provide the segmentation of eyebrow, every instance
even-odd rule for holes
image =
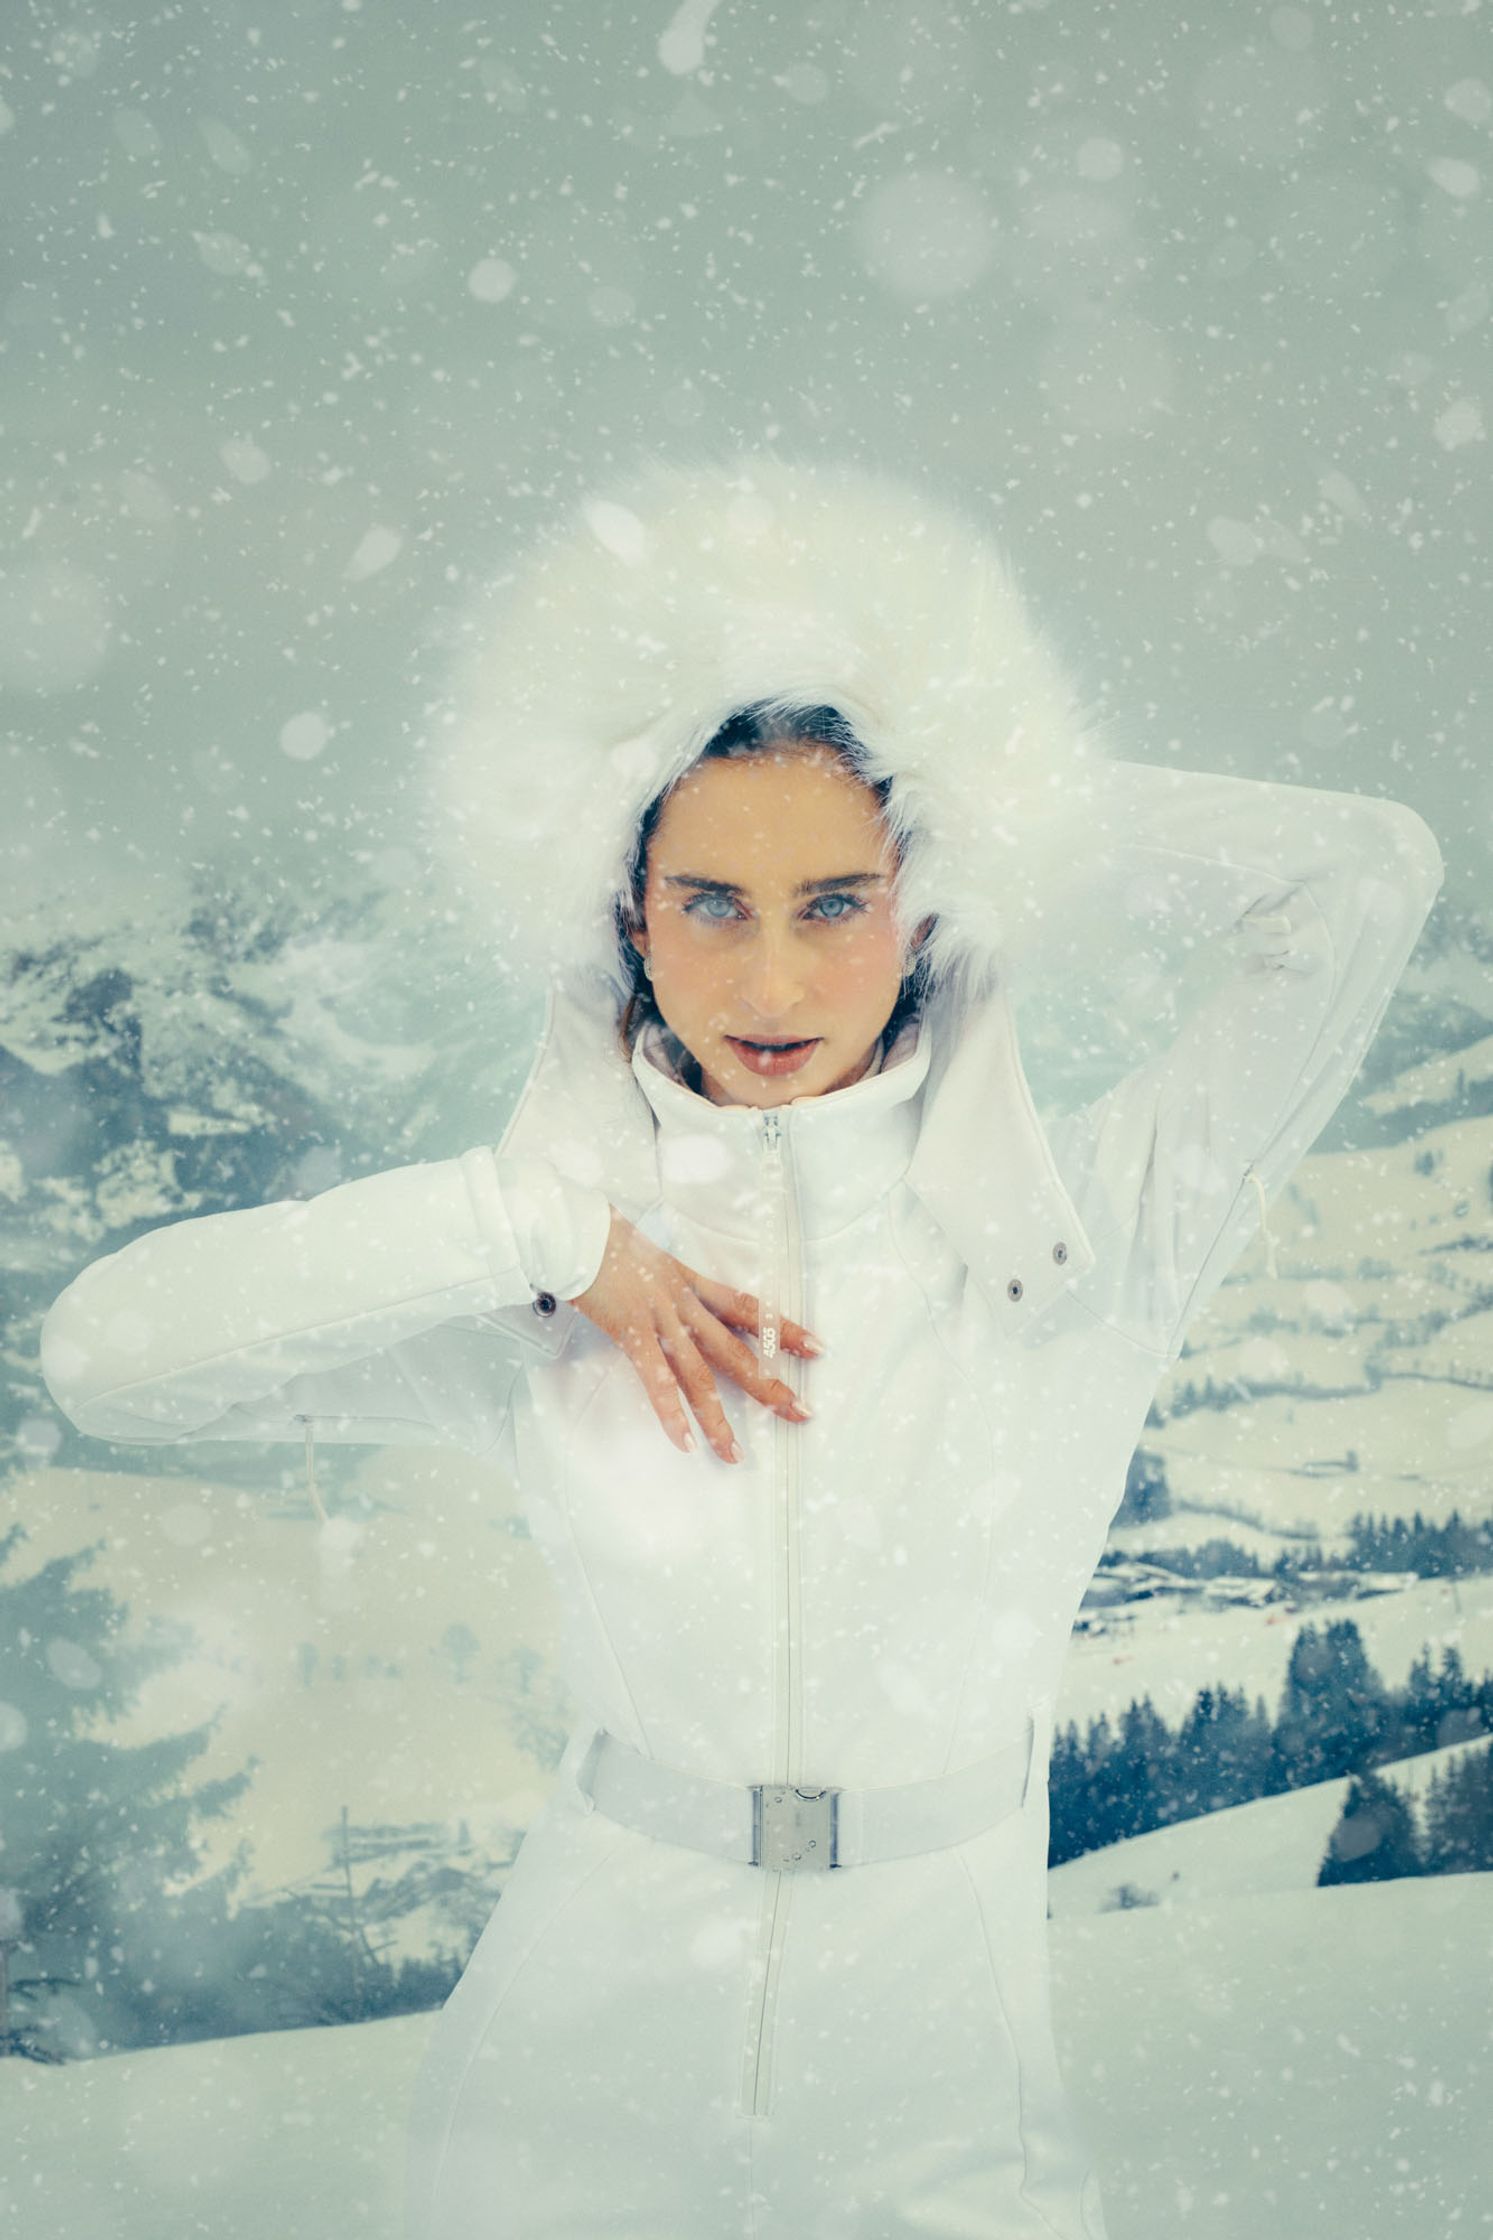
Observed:
[[[794,891],[796,895],[816,894],[835,889],[880,883],[885,877],[884,873],[861,871],[828,878],[822,878],[802,882]],[[745,894],[747,890],[739,884],[692,874],[678,874],[663,876],[662,884],[691,887],[737,896]]]

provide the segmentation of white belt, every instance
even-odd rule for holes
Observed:
[[[970,1840],[993,1826],[1025,1802],[1037,1731],[1030,1713],[1020,1734],[992,1755],[932,1778],[899,1786],[854,1789],[802,1784],[730,1784],[661,1764],[599,1726],[576,1764],[576,1780],[587,1805],[652,1837],[772,1869],[841,1867],[912,1855]]]

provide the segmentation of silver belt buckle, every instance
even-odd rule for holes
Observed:
[[[774,1869],[832,1868],[840,1864],[837,1857],[838,1788],[802,1788],[795,1785],[757,1783],[751,1789],[753,1803],[752,1864]]]

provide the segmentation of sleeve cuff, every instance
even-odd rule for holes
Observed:
[[[610,1232],[612,1208],[603,1190],[573,1181],[546,1159],[526,1156],[494,1156],[494,1171],[512,1230],[518,1262],[531,1288],[570,1301],[590,1287],[600,1269]]]

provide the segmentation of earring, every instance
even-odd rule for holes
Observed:
[[[645,976],[651,981],[653,974],[651,959],[648,955],[644,954],[642,958],[642,968]]]

